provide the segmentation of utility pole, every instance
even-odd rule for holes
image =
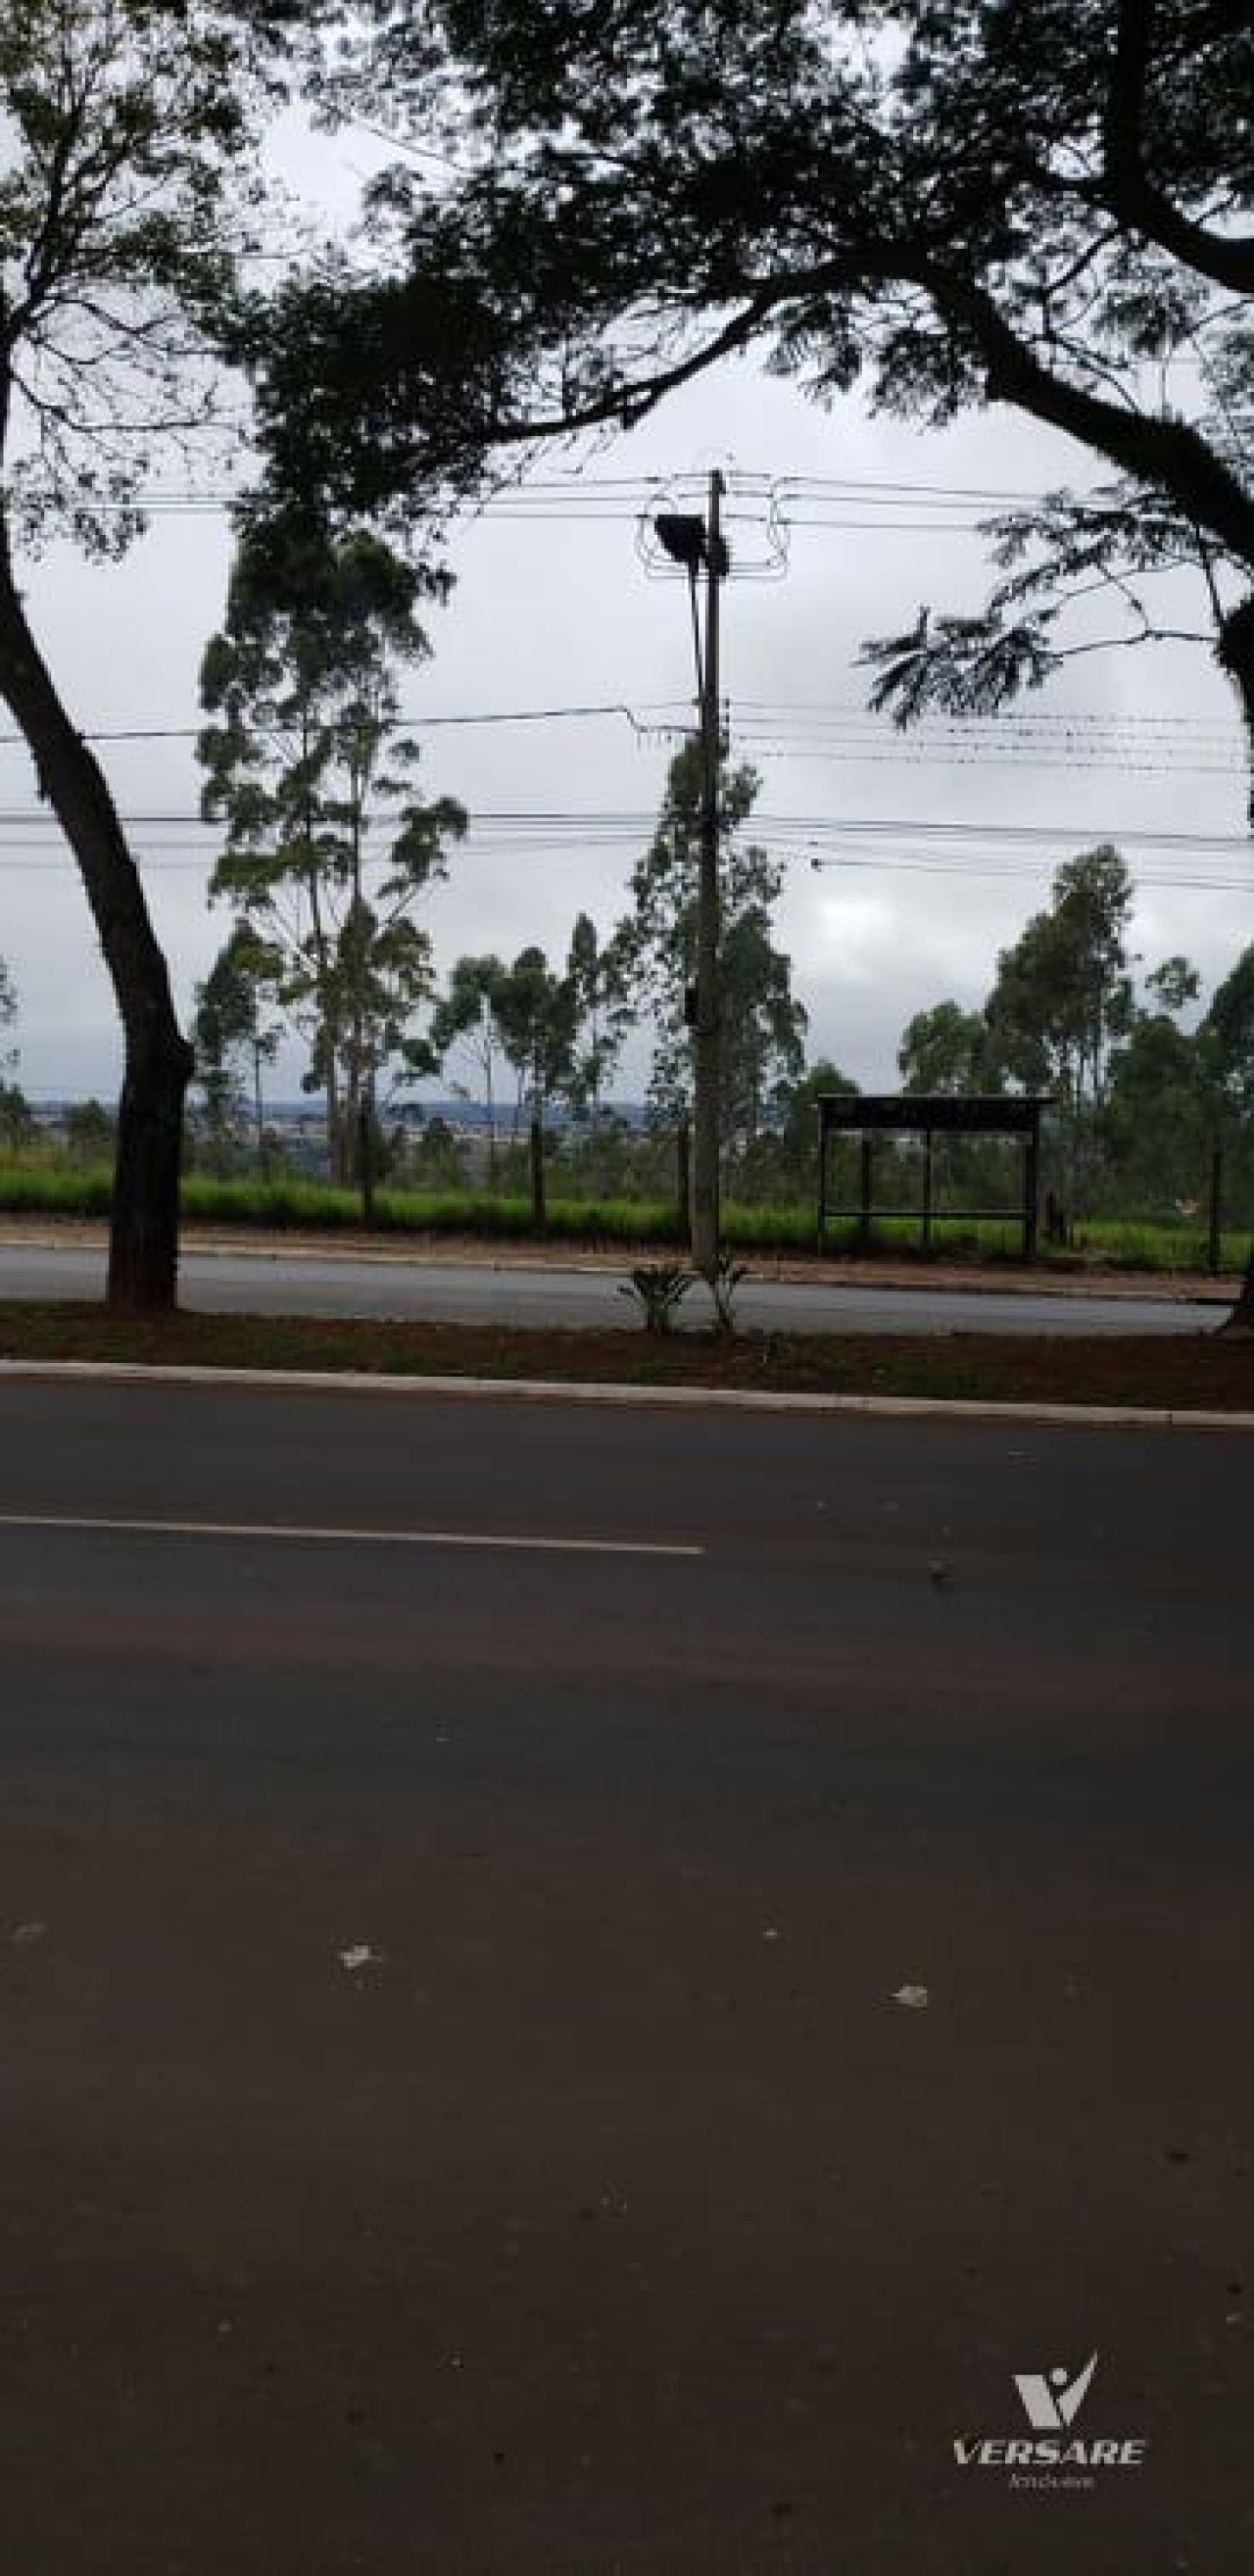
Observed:
[[[719,680],[719,585],[728,565],[720,522],[720,506],[725,487],[722,474],[716,469],[711,473],[705,545],[706,589],[705,647],[701,712],[702,789],[697,936],[697,1008],[694,1057],[692,1248],[694,1268],[713,1282],[719,1258],[719,1181],[721,1032],[719,830],[719,778],[721,743]]]
[[[719,1170],[721,1026],[719,835],[719,780],[721,745],[719,670],[719,584],[729,571],[728,549],[721,531],[721,505],[726,486],[717,468],[710,476],[708,516],[665,512],[654,519],[654,531],[666,555],[685,568],[689,579],[698,688],[702,781],[699,854],[692,1149],[691,1243],[694,1268],[713,1284],[719,1259]],[[705,651],[702,657],[697,591],[702,566],[706,576]]]

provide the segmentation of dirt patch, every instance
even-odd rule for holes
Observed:
[[[513,1378],[645,1386],[691,1386],[1014,1402],[1254,1410],[1254,1337],[1217,1333],[1077,1337],[925,1333],[909,1336],[821,1334],[649,1335],[628,1330],[530,1330],[424,1322],[187,1314],[158,1318],[124,1318],[86,1304],[16,1302],[0,1305],[0,1360],[103,1361],[218,1367]]]

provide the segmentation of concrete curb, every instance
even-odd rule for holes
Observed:
[[[258,1370],[113,1362],[0,1360],[0,1383],[57,1382],[248,1389],[275,1392],[423,1397],[460,1401],[493,1400],[689,1410],[864,1418],[960,1420],[1119,1430],[1254,1431],[1254,1413],[1156,1408],[851,1395],[692,1386],[647,1387],[614,1383],[387,1375],[345,1371]]]

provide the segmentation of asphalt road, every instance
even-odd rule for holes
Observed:
[[[184,1253],[180,1275],[183,1304],[208,1311],[403,1317],[470,1323],[576,1327],[630,1324],[630,1311],[618,1292],[620,1273],[474,1263]],[[833,1285],[748,1282],[739,1294],[737,1314],[746,1325],[775,1330],[914,1332],[932,1329],[1010,1333],[1193,1333],[1223,1319],[1226,1304],[1140,1297],[871,1287],[852,1281]],[[103,1294],[105,1253],[81,1248],[49,1250],[1,1245],[0,1297],[85,1298]],[[708,1322],[708,1298],[698,1290],[681,1313],[681,1321]]]
[[[1232,2576],[1252,2560],[1250,1939],[1249,1444],[1244,1438],[596,1411],[431,1399],[12,1383],[0,1390],[0,2219],[5,2307],[3,2566],[18,2576],[618,2576]],[[1076,2434],[1149,2444],[1140,2466],[1095,2469],[1093,2490],[1018,2491],[1005,2467],[959,2467],[953,2441],[1029,2435],[1012,2374],[1084,2365],[1098,2363]]]

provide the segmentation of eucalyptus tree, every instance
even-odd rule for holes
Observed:
[[[0,22],[0,520],[0,692],[29,750],[40,790],[74,852],[123,1025],[124,1060],[108,1273],[109,1302],[119,1307],[168,1307],[176,1295],[181,1114],[193,1057],[175,1018],[165,958],[152,926],[143,886],[106,775],[75,721],[37,638],[28,601],[31,562],[49,542],[68,542],[98,561],[118,557],[144,528],[143,493],[153,459],[204,437],[220,411],[225,378],[214,360],[238,264],[260,245],[264,201],[256,155],[258,133],[272,100],[276,57],[265,21],[193,0],[19,0]]]
[[[629,960],[622,934],[603,939],[590,915],[581,910],[572,929],[566,973],[573,1000],[575,1027],[572,1068],[567,1089],[575,1116],[587,1122],[595,1155],[607,1086],[613,1076],[637,1011],[631,989]]]
[[[500,1072],[506,1060],[506,1039],[496,1007],[508,973],[502,960],[494,954],[464,955],[454,960],[445,991],[437,1003],[431,1022],[431,1044],[446,1069],[449,1056],[465,1064],[482,1096],[487,1120],[489,1181],[494,1186],[497,1174],[497,1102]],[[457,1072],[448,1074],[453,1089],[460,1097],[471,1097],[470,1085]]]
[[[1199,1032],[1217,1092],[1230,1113],[1248,1125],[1254,1124],[1254,945],[1247,946],[1213,995]]]
[[[578,1003],[571,978],[552,969],[542,948],[529,944],[506,970],[495,992],[492,1006],[506,1058],[515,1073],[517,1092],[516,1118],[523,1107],[529,1108],[534,1123],[542,1132],[549,1104],[568,1093],[574,1069]]]
[[[222,1162],[238,1144],[246,1112],[251,1105],[259,1172],[265,1178],[266,1160],[262,1067],[275,1061],[282,1039],[282,1022],[269,1015],[267,1005],[282,977],[282,959],[245,923],[236,923],[196,992],[192,1028],[197,1083],[203,1099],[205,1127],[212,1154]]]
[[[753,1144],[774,1086],[797,1079],[803,1067],[806,1014],[791,992],[791,961],[774,943],[771,918],[783,884],[783,870],[745,831],[760,789],[753,769],[723,762],[718,777],[718,819],[721,931],[719,985],[720,1033],[720,1132],[724,1146]],[[651,1019],[655,1039],[649,1098],[658,1118],[682,1119],[692,1096],[694,1039],[689,997],[696,970],[702,779],[700,745],[689,741],[674,755],[653,839],[631,873],[631,907],[616,935],[638,1009]]]
[[[17,990],[11,971],[4,959],[0,957],[0,1032],[8,1032],[16,1021],[18,1006]],[[11,1065],[17,1059],[11,1050],[0,1055],[0,1064]]]
[[[211,719],[199,737],[203,813],[225,827],[225,843],[210,886],[257,935],[270,959],[275,998],[309,1039],[309,1087],[325,1091],[329,1163],[336,1178],[353,1179],[382,1080],[397,1086],[436,1070],[439,1054],[418,1020],[436,998],[430,936],[413,915],[422,898],[447,872],[447,851],[466,829],[465,809],[448,797],[424,803],[415,791],[420,749],[401,729],[398,674],[424,661],[429,648],[417,614],[421,599],[446,587],[363,530],[337,538],[289,526],[253,529],[243,539],[229,593],[225,626],[205,650],[201,702]]]
[[[924,614],[871,647],[875,700],[906,719],[928,704],[994,709],[1049,678],[1071,652],[1180,631],[1213,653],[1234,689],[1254,746],[1254,347],[1248,321],[1254,278],[1254,23],[1246,0],[739,0],[734,13],[699,0],[607,7],[604,0],[363,0],[353,13],[313,6],[307,22],[334,29],[315,76],[327,112],[365,113],[397,135],[398,155],[368,192],[377,260],[372,275],[324,264],[241,315],[238,342],[255,367],[270,491],[407,516],[441,498],[475,493],[543,439],[638,421],[724,360],[754,355],[823,402],[860,386],[872,409],[934,428],[992,406],[1063,432],[1103,478],[1095,490],[1061,491],[990,530],[999,579],[977,620]],[[1115,613],[1104,633],[1071,622],[1096,587]],[[287,0],[249,0],[262,17],[291,20]]]
[[[17,991],[10,969],[0,957],[0,1140],[9,1151],[26,1140],[29,1127],[29,1112],[20,1090],[3,1078],[17,1069],[20,1053],[16,1046],[2,1044],[3,1039],[16,1023],[18,1004]]]
[[[1003,1069],[993,1059],[988,1024],[982,1012],[964,1010],[958,1002],[948,997],[912,1015],[903,1032],[896,1059],[906,1093],[968,1095],[1002,1088]]]

